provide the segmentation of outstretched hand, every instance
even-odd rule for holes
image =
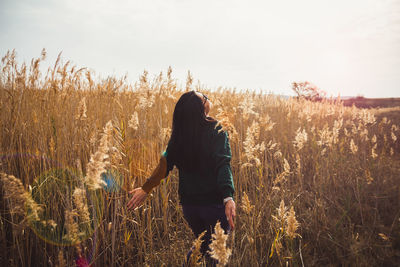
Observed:
[[[236,215],[236,209],[235,202],[233,200],[229,200],[225,205],[225,213],[229,224],[231,228],[231,230],[234,230],[234,219]]]
[[[146,198],[148,194],[140,187],[138,188],[136,188],[129,192],[131,195],[132,193],[134,194],[130,200],[127,205],[128,209],[129,210],[133,210],[142,205]]]

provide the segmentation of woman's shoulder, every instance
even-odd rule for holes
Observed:
[[[222,138],[228,139],[233,138],[237,138],[238,134],[236,130],[234,125],[228,120],[226,120],[222,119],[221,121],[215,120],[213,121],[212,128],[213,136],[218,136],[220,140]]]
[[[227,132],[223,126],[219,121],[216,120],[212,122],[209,127],[211,135],[211,136],[214,140],[216,138],[218,139],[222,138],[226,138],[228,133]]]

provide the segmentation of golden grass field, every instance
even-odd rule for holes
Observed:
[[[228,237],[227,246],[232,252],[227,266],[396,266],[400,261],[400,125],[399,108],[369,110],[345,106],[339,101],[312,102],[293,98],[286,99],[271,95],[227,89],[210,90],[193,86],[190,75],[182,87],[172,76],[171,69],[152,78],[145,72],[135,84],[128,84],[124,78],[95,78],[92,72],[58,60],[45,74],[38,71],[46,52],[28,65],[16,63],[15,52],[10,52],[2,59],[0,77],[0,173],[0,266],[75,266],[77,259],[85,259],[94,266],[182,266],[186,253],[195,240],[182,215],[177,193],[178,173],[176,169],[154,190],[144,206],[132,212],[127,211],[128,191],[141,185],[155,167],[170,135],[174,104],[185,90],[198,90],[207,94],[213,104],[211,116],[217,118],[229,133],[232,152],[232,168],[236,190],[235,199],[237,207],[236,230]],[[107,187],[101,184],[102,179],[107,181]]]

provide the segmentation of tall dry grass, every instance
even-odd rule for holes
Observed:
[[[398,117],[380,116],[363,109],[345,107],[339,102],[311,102],[249,92],[239,92],[229,89],[210,90],[193,86],[190,74],[184,86],[178,86],[171,69],[152,78],[145,71],[136,84],[128,84],[124,78],[95,79],[93,72],[78,68],[60,59],[44,74],[38,70],[46,54],[43,50],[41,57],[33,60],[29,66],[17,63],[15,52],[10,52],[2,58],[0,81],[0,147],[1,155],[0,262],[14,266],[73,266],[77,260],[86,260],[96,266],[181,266],[194,238],[183,218],[177,195],[178,172],[174,170],[153,193],[143,207],[133,212],[127,212],[128,191],[142,184],[152,171],[168,141],[174,105],[184,91],[194,89],[204,91],[214,104],[211,115],[217,118],[229,133],[232,151],[232,166],[236,190],[235,197],[238,206],[236,229],[227,240],[227,251],[231,250],[227,266],[319,266],[323,265],[386,266],[396,265],[400,258],[400,153]],[[104,177],[115,177],[117,185],[103,189]]]

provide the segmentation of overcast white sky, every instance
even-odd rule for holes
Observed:
[[[19,61],[29,62],[31,58],[39,56],[42,48],[46,48],[48,53],[47,64],[52,66],[58,53],[62,50],[64,61],[70,60],[79,67],[87,67],[104,77],[111,75],[121,76],[127,73],[130,81],[136,81],[144,69],[155,75],[171,66],[178,81],[184,84],[188,69],[192,72],[194,79],[209,88],[224,87],[235,87],[239,89],[260,89],[278,94],[292,94],[290,87],[293,81],[310,81],[334,96],[362,95],[368,97],[400,97],[400,0],[285,0],[279,1],[227,0],[22,0],[0,0],[0,55],[4,56],[7,50],[16,48]]]

